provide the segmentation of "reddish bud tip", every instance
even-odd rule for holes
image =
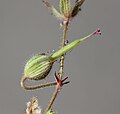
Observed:
[[[98,30],[96,30],[91,34],[94,35],[101,35],[101,32],[99,28],[96,29]]]

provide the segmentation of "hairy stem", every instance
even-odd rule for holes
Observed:
[[[49,104],[47,108],[46,109],[45,114],[46,114],[46,112],[50,110],[52,105],[53,105],[54,102],[58,94],[61,87],[60,88],[59,82],[56,86],[55,90],[53,94]],[[66,37],[69,23],[69,17],[65,25],[64,26],[63,35],[62,40],[62,44],[61,48],[65,46],[66,44]],[[64,64],[64,55],[62,55],[60,59],[60,66],[59,73],[59,77],[62,81],[63,72]]]
[[[21,87],[22,87],[26,90],[33,90],[45,87],[49,87],[52,86],[57,85],[57,82],[50,82],[45,84],[41,84],[33,86],[27,86],[25,83],[26,80],[30,78],[24,77],[21,79]]]
[[[63,48],[66,44],[67,39],[66,38],[68,28],[69,22],[69,17],[64,28],[62,42],[62,46]],[[59,76],[61,80],[63,75],[64,62],[64,58],[65,58],[63,54],[60,59],[60,65]]]

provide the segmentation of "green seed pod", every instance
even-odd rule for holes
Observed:
[[[56,52],[54,53],[50,56],[48,56],[44,54],[39,54],[34,56],[26,63],[24,71],[24,75],[21,80],[21,85],[24,89],[29,90],[31,90],[39,88],[51,86],[56,85],[56,83],[50,83],[41,85],[33,86],[26,86],[24,82],[25,82],[26,79],[36,80],[40,80],[45,78],[49,73],[51,69],[53,64],[57,58],[58,58],[62,55],[63,55],[68,52],[72,50],[75,47],[79,45],[79,43],[87,39],[92,36],[97,35],[101,35],[100,29],[98,27],[98,29],[89,35],[83,38],[78,39],[67,45],[62,48]]]
[[[96,34],[101,34],[100,30],[98,28],[96,31],[87,36],[83,38],[78,39],[67,45],[62,48],[50,56],[48,56],[44,54],[40,54],[36,55],[29,60],[25,66],[24,73],[24,77],[31,79],[36,80],[44,79],[49,73],[51,69],[53,64],[56,61],[54,60],[60,57],[60,56],[66,53],[71,50],[75,47],[81,42],[90,37]]]
[[[24,77],[28,78],[32,80],[40,80],[45,78],[49,73],[51,69],[54,62],[52,58],[47,56],[48,55],[39,54],[34,56],[27,62],[26,66],[25,64],[24,73]]]

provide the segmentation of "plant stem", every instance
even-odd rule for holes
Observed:
[[[62,46],[63,48],[66,44],[67,39],[66,38],[68,28],[69,22],[69,17],[65,25],[63,33],[62,44]],[[64,60],[65,56],[63,54],[60,59],[60,66],[59,75],[60,79],[62,79],[63,73],[64,64]]]
[[[56,86],[55,90],[53,94],[49,104],[47,108],[46,109],[45,113],[44,114],[46,114],[46,112],[50,110],[52,105],[53,105],[54,102],[58,94],[61,87],[60,88],[59,82]],[[68,20],[67,20],[65,25],[64,26],[63,35],[62,40],[62,44],[61,48],[65,46],[66,44],[66,37],[69,23],[69,17]],[[60,66],[59,73],[59,77],[62,81],[63,74],[64,62],[64,58],[65,58],[63,54],[60,59]]]

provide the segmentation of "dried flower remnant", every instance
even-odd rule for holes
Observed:
[[[26,114],[41,114],[41,108],[38,104],[38,102],[37,98],[33,97],[35,98],[31,98],[33,99],[29,102],[27,104]]]

